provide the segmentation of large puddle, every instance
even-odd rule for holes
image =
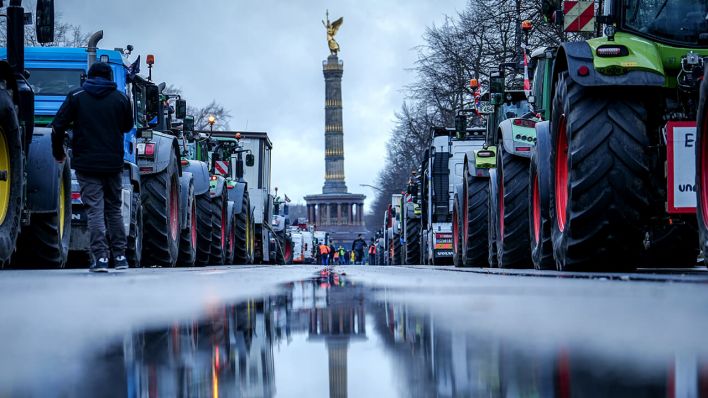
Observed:
[[[214,305],[202,318],[133,333],[107,347],[97,348],[82,359],[80,377],[53,377],[51,383],[38,379],[34,384],[7,391],[0,385],[0,396],[124,397],[465,397],[708,397],[708,366],[692,353],[675,353],[659,360],[646,361],[627,355],[592,355],[580,347],[548,344],[540,346],[518,339],[507,341],[471,328],[455,329],[429,311],[416,311],[412,307],[389,299],[389,291],[351,282],[346,276],[322,271],[317,278],[285,285],[271,295],[233,304]],[[56,366],[57,376],[61,374],[61,366]]]

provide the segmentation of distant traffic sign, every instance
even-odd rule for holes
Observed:
[[[563,23],[565,32],[593,32],[595,28],[595,22],[594,1],[582,0],[578,1],[563,1],[563,15],[564,13]]]

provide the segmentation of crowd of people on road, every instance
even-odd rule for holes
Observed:
[[[315,255],[318,264],[325,265],[376,265],[376,260],[377,246],[373,237],[369,245],[360,233],[357,238],[352,243],[349,250],[340,244],[336,246],[334,241],[328,244],[325,242],[316,242],[316,250]]]

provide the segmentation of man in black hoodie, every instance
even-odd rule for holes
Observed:
[[[80,185],[82,202],[87,206],[88,226],[91,238],[91,250],[94,259],[89,271],[96,272],[108,272],[109,253],[112,251],[116,269],[124,269],[128,267],[125,252],[127,243],[121,212],[121,198],[124,149],[124,134],[132,129],[134,124],[131,105],[127,96],[117,90],[117,85],[112,80],[112,69],[107,63],[95,63],[89,70],[87,80],[82,87],[69,93],[52,123],[53,130],[52,135],[53,156],[58,161],[63,161],[66,157],[63,147],[64,139],[67,129],[74,129],[71,143],[72,151],[72,166],[75,170]],[[110,239],[111,248],[109,248],[106,231]]]

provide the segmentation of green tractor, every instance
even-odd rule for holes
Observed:
[[[576,7],[594,7],[593,2],[578,1],[572,8],[564,2],[562,9],[571,11],[564,16],[559,0],[544,0],[543,16],[565,26],[567,30],[595,31],[594,21],[604,24],[604,36],[582,41],[561,43],[552,72],[552,99],[550,119],[551,153],[550,159],[552,180],[549,205],[555,263],[560,270],[591,271],[622,271],[644,266],[694,266],[698,254],[696,217],[695,168],[698,161],[699,189],[705,190],[705,184],[701,185],[704,150],[695,157],[696,117],[700,82],[703,76],[703,59],[708,53],[708,5],[705,1],[667,0],[605,0],[595,20],[585,20],[585,13],[576,11]],[[701,228],[705,231],[706,223],[699,217]]]

